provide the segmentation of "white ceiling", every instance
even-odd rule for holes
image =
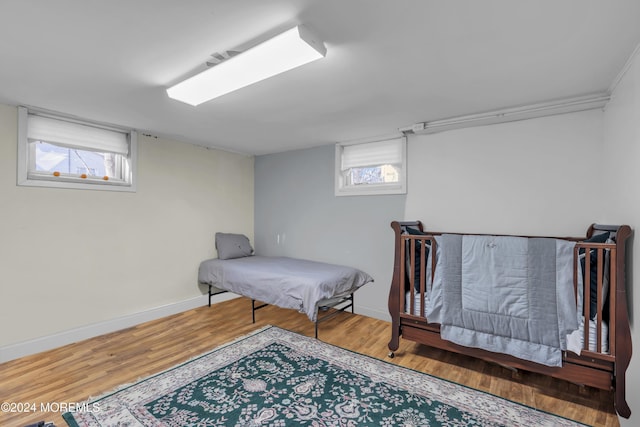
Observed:
[[[640,0],[241,0],[0,0],[0,103],[33,106],[102,122],[125,126],[167,138],[257,155],[391,134],[415,123],[607,91],[640,41]],[[195,107],[167,98],[165,88],[203,69],[209,54],[246,47],[300,22],[311,28],[327,44],[326,58]]]

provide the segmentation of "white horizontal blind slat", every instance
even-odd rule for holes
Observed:
[[[386,164],[397,164],[402,163],[402,148],[403,138],[389,140],[344,146],[342,153],[342,171],[358,167],[378,166]]]
[[[126,155],[128,154],[129,148],[126,134],[122,132],[114,131],[51,118],[47,117],[29,114],[28,119],[28,127],[27,136],[29,140],[48,142],[57,145],[81,149],[115,153]]]

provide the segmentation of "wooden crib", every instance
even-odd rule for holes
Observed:
[[[625,397],[625,375],[632,353],[632,348],[625,282],[625,245],[632,232],[628,225],[619,226],[593,225],[588,228],[585,238],[565,237],[561,239],[577,242],[574,251],[574,287],[577,305],[578,283],[583,283],[582,300],[584,321],[582,350],[579,355],[570,351],[562,351],[562,367],[548,366],[505,354],[459,345],[440,337],[440,324],[430,323],[425,314],[425,296],[429,291],[429,277],[434,277],[436,266],[436,256],[427,257],[420,249],[429,247],[432,254],[436,253],[437,246],[436,237],[445,234],[438,232],[424,232],[421,221],[405,222],[393,221],[391,226],[395,233],[395,249],[394,268],[388,304],[392,320],[391,340],[388,345],[390,358],[398,348],[400,337],[426,345],[471,356],[510,367],[547,375],[578,384],[606,390],[614,390],[614,404],[618,415],[627,418],[632,414]],[[609,233],[615,240],[602,243],[588,241],[602,233]],[[603,330],[603,322],[608,317],[608,333]],[[608,351],[603,351],[603,344],[608,344]]]

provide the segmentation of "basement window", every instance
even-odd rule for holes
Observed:
[[[335,185],[335,196],[357,195],[406,194],[406,137],[400,137],[380,141],[352,144],[337,144],[335,154],[336,168]]]
[[[17,184],[23,186],[31,186],[118,191],[135,191],[135,163],[137,151],[137,136],[135,131],[119,129],[75,119],[30,110],[19,106],[18,115],[18,169]]]

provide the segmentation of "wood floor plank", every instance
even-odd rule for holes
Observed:
[[[66,426],[59,412],[41,412],[40,405],[80,402],[104,394],[124,385],[175,366],[233,339],[270,324],[309,336],[314,335],[314,326],[305,315],[293,311],[270,306],[257,311],[255,324],[251,323],[251,303],[246,298],[238,298],[208,307],[203,307],[35,355],[0,364],[0,402],[34,403],[38,410],[32,413],[14,413],[0,412],[0,426],[19,427],[42,420],[52,421],[58,426]],[[388,322],[349,313],[342,313],[320,325],[319,338],[328,343],[507,398],[526,405],[595,426],[619,426],[618,420],[613,409],[613,397],[611,392],[582,387],[555,379],[525,372],[518,372],[461,355],[446,352],[403,340],[393,359],[387,357],[391,326]]]

